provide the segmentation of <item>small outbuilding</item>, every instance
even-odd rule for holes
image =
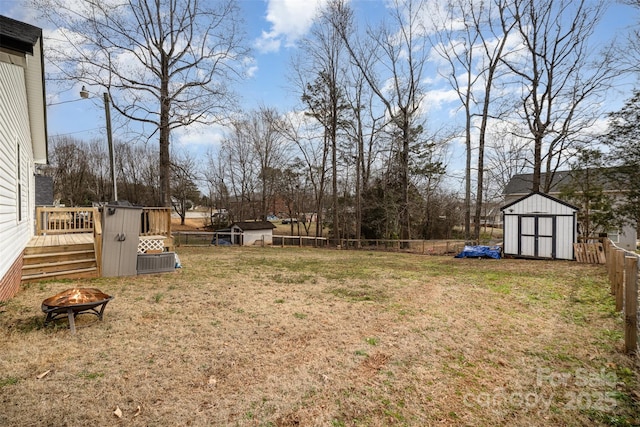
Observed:
[[[232,243],[247,246],[253,245],[257,243],[272,245],[273,229],[277,227],[272,223],[268,221],[256,221],[254,222],[236,222],[231,225],[231,229]]]
[[[574,260],[574,254],[573,244],[577,241],[577,216],[578,208],[570,204],[543,193],[534,192],[502,207],[503,223],[503,256],[510,256],[549,259],[559,259]]]

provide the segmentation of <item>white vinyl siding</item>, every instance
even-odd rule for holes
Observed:
[[[24,71],[23,67],[0,61],[0,223],[0,241],[3,245],[3,255],[0,259],[0,278],[4,275],[20,254],[33,234],[33,218],[32,214],[34,199],[31,193],[34,185],[31,164],[33,155],[32,150]],[[18,199],[18,186],[23,190],[21,200]],[[22,220],[19,219],[19,207],[22,212]],[[19,168],[17,163],[18,155],[21,159]]]

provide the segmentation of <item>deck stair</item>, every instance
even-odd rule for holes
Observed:
[[[36,246],[28,246],[25,250],[23,258],[22,279],[22,283],[25,283],[44,280],[63,279],[82,278],[94,278],[98,277],[98,271],[94,246],[93,242],[89,242],[75,243],[72,242],[63,244]]]

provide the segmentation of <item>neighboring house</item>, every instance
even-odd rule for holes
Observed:
[[[35,180],[36,164],[47,164],[47,143],[42,29],[0,15],[0,242],[2,242],[2,255],[0,259],[0,300],[7,300],[16,294],[19,289],[24,249],[34,233],[36,184]]]
[[[521,174],[513,176],[504,190],[504,204],[507,205],[530,194],[532,189],[533,174]],[[608,237],[620,247],[629,250],[636,250],[638,236],[635,227],[628,225],[624,225],[621,229],[607,230]],[[563,189],[572,184],[573,175],[571,171],[559,171],[554,174],[550,190],[547,194],[558,199]],[[609,182],[603,179],[600,183],[603,187],[603,192],[615,198],[622,199],[623,193],[617,189]],[[541,182],[546,181],[544,172],[541,176]]]
[[[232,224],[231,229],[232,243],[244,246],[248,246],[256,244],[256,242],[272,245],[273,229],[277,227],[269,221],[256,221],[254,222],[237,222]]]
[[[483,203],[483,207],[481,211],[480,222],[480,227],[489,227],[502,228],[502,214],[500,209],[502,205],[502,202],[496,202],[492,201]],[[475,225],[475,218],[473,218],[473,210],[472,212],[471,223]]]
[[[574,244],[577,240],[577,222],[576,215],[578,208],[563,201],[542,193],[535,192],[502,206],[504,232],[503,243],[503,254],[507,256],[574,260]]]

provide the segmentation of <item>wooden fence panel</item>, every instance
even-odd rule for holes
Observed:
[[[615,298],[616,310],[620,311],[624,310],[624,327],[625,351],[629,354],[637,354],[638,336],[638,288],[640,255],[629,251],[625,251],[606,239],[604,243],[604,248],[606,255],[606,265],[611,286],[611,293]]]
[[[599,242],[595,243],[574,243],[574,252],[576,257],[576,261],[580,263],[601,264],[606,264],[606,259],[605,252],[603,244]]]
[[[625,271],[626,273],[624,303],[625,331],[625,349],[627,353],[635,353],[637,348],[638,322],[638,257],[628,255],[625,259]]]
[[[615,267],[616,271],[615,278],[615,301],[616,311],[623,311],[623,305],[624,273],[624,265],[625,251],[616,247],[614,254]]]

